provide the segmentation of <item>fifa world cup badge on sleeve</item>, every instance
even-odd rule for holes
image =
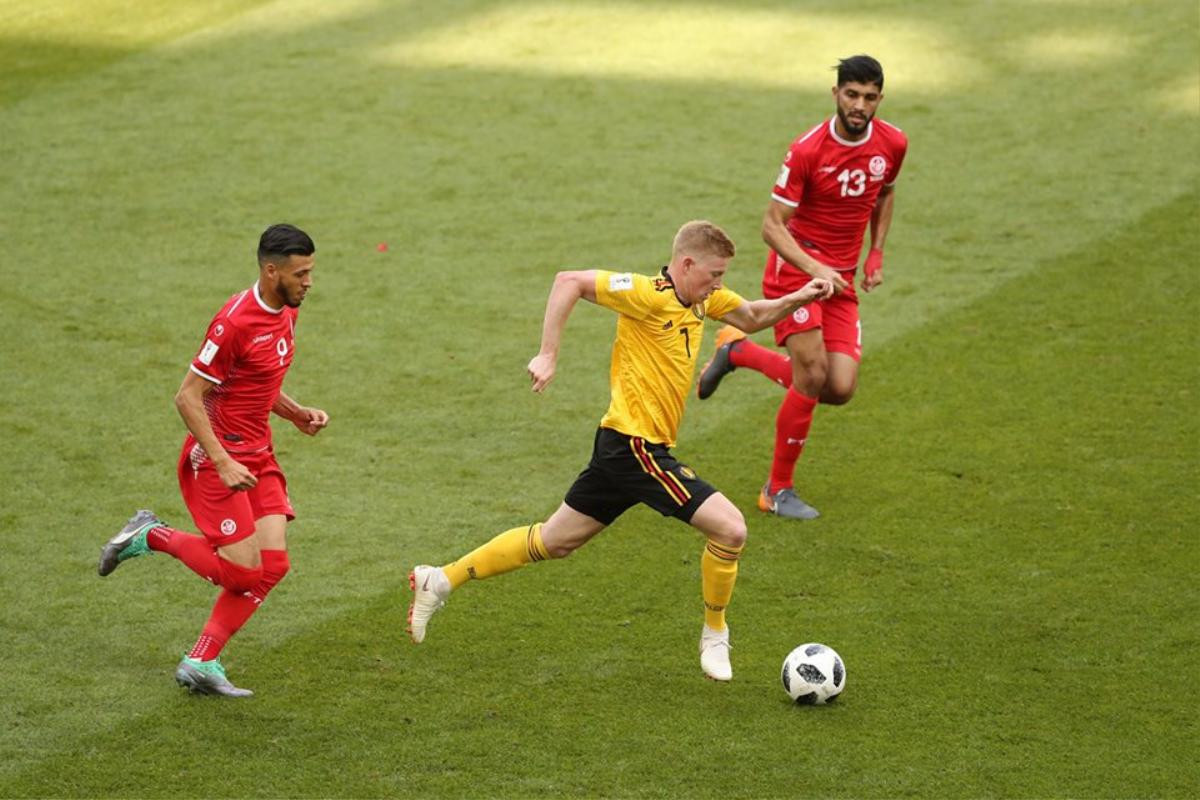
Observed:
[[[612,292],[630,290],[633,286],[633,279],[631,273],[612,274],[609,278],[609,291]]]
[[[198,356],[198,360],[205,365],[210,365],[214,357],[219,350],[219,346],[211,340],[206,340],[205,344]]]

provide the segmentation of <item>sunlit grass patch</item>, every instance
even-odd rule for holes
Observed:
[[[444,66],[526,73],[663,80],[738,83],[761,87],[826,88],[834,83],[830,67],[854,52],[869,52],[888,65],[888,81],[914,92],[962,84],[982,76],[981,66],[958,45],[950,31],[915,19],[881,15],[736,8],[701,4],[666,7],[621,3],[534,3],[496,7],[445,29],[384,47],[377,55],[382,61],[422,66]]]
[[[1102,64],[1114,59],[1124,58],[1137,49],[1137,42],[1129,36],[1124,36],[1118,31],[1082,31],[1071,29],[1040,31],[1014,43],[1014,47],[1019,57],[1024,63],[1037,67],[1055,68],[1085,66],[1089,64]]]

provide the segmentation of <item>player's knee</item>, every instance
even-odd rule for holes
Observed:
[[[827,385],[823,391],[820,398],[822,404],[827,405],[842,405],[848,403],[854,395],[854,386],[847,389],[835,389]]]
[[[746,525],[744,519],[739,517],[736,523],[732,525],[728,534],[728,545],[740,548],[745,546],[748,535],[748,530]]]
[[[823,387],[820,398],[822,403],[828,405],[841,405],[849,402],[856,392],[856,379],[841,379],[829,378]]]
[[[826,383],[827,377],[827,369],[824,359],[814,359],[799,360],[793,359],[793,386],[797,387],[802,392],[811,396],[821,392]]]
[[[744,547],[748,534],[748,530],[744,518],[739,511],[732,514],[722,521],[718,528],[710,534],[710,538],[714,539],[717,543],[727,547],[740,548]]]
[[[258,586],[263,577],[263,570],[262,566],[244,567],[220,557],[218,581],[223,588],[235,593],[242,593],[250,591]]]

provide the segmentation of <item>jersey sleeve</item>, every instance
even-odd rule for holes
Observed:
[[[807,161],[799,147],[798,141],[789,148],[772,191],[772,198],[791,207],[797,207],[803,198],[805,184],[808,176],[808,166]]]
[[[744,298],[732,290],[723,287],[712,293],[705,303],[705,310],[706,316],[711,316],[718,319],[722,318],[728,313],[738,308],[746,302]]]
[[[661,294],[655,290],[652,279],[646,276],[632,273],[619,273],[597,269],[595,289],[598,304],[640,321],[655,311],[661,304]]]
[[[234,363],[239,337],[238,330],[220,315],[210,323],[206,333],[204,342],[199,351],[193,359],[190,366],[191,371],[216,384],[221,384],[226,380]]]

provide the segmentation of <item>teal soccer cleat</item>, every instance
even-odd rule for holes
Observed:
[[[109,575],[125,560],[152,552],[146,541],[147,533],[154,528],[166,526],[151,511],[142,509],[138,511],[117,534],[112,537],[103,547],[99,559],[98,572],[101,577]]]
[[[202,661],[185,656],[178,665],[175,674],[176,682],[194,694],[215,695],[230,697],[248,697],[253,695],[253,691],[236,687],[228,680],[223,666],[218,658],[207,661]]]

